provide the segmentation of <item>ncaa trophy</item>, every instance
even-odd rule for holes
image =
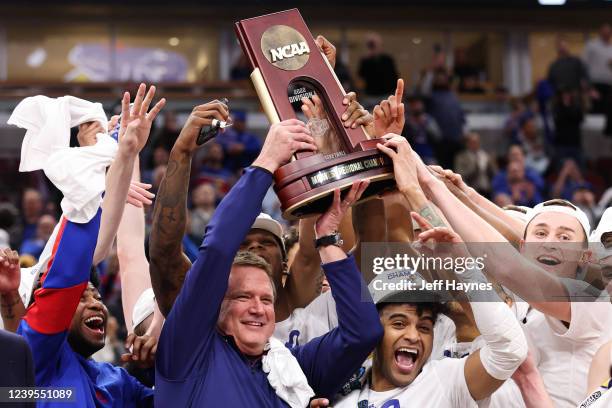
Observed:
[[[337,139],[323,141],[328,148],[314,152],[297,152],[291,162],[280,167],[274,174],[274,189],[280,201],[284,218],[292,220],[323,212],[331,205],[334,189],[339,188],[344,194],[355,180],[369,180],[370,184],[362,196],[361,201],[395,187],[392,161],[375,147],[382,139],[369,139],[363,127],[348,129],[344,127],[340,118],[346,108],[342,103],[345,92],[328,61],[319,50],[298,9],[285,11],[243,20],[236,23],[235,28],[240,44],[253,69],[251,79],[266,115],[272,124],[296,117],[303,97],[312,97],[315,93],[321,99],[328,120],[317,126],[330,128],[329,137]]]

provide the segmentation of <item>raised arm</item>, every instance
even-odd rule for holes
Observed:
[[[18,291],[20,283],[21,272],[19,264],[19,257],[17,252],[13,251],[9,248],[0,249],[0,310],[3,323],[4,329],[11,332],[16,332],[22,318],[25,314],[25,308]]]
[[[498,231],[470,210],[458,199],[437,179],[430,173],[417,155],[412,152],[417,168],[419,182],[425,192],[440,209],[449,221],[452,227],[468,245],[470,252],[475,256],[483,256],[485,265],[485,273],[491,276],[498,282],[527,301],[534,307],[546,314],[561,320],[570,321],[571,317],[570,305],[567,301],[551,302],[537,302],[536,299],[568,299],[568,293],[561,281],[538,266],[528,260],[518,253]],[[506,246],[500,250],[500,246],[505,242]]]
[[[121,293],[124,318],[129,334],[133,331],[132,313],[135,305],[140,295],[151,286],[149,271],[149,264],[146,258],[144,245],[145,237],[145,217],[143,209],[132,205],[127,205],[123,213],[117,232],[117,253],[119,264],[119,270],[121,282]],[[138,182],[140,178],[139,163],[136,159],[131,180]]]
[[[94,254],[93,263],[96,265],[108,256],[119,227],[125,205],[127,194],[130,186],[132,169],[137,156],[118,154],[112,166],[107,175],[106,182],[106,194],[102,206],[103,212],[98,240]],[[128,127],[132,123],[139,133],[148,138],[153,121],[165,104],[165,99],[161,99],[148,113],[149,107],[155,95],[155,87],[151,86],[145,96],[146,84],[140,84],[134,102],[134,106],[130,108],[129,94],[125,92],[122,102],[122,110],[121,125],[119,133],[119,141],[123,138]]]
[[[455,173],[449,170],[444,170],[437,166],[428,166],[441,181],[443,181],[448,190],[460,200],[463,204],[488,223],[507,239],[516,248],[518,248],[522,237],[521,233],[524,228],[524,224],[522,221],[514,222],[514,217],[511,225],[507,224],[508,215],[493,203],[490,204],[495,205],[495,215],[488,210],[475,203],[468,195],[474,196],[475,194],[484,199],[489,203],[491,203],[483,197],[472,188],[466,185],[460,174]],[[497,217],[503,213],[503,219]],[[488,204],[485,207],[492,209]]]
[[[219,309],[227,288],[232,262],[239,247],[261,209],[261,204],[266,193],[272,182],[272,173],[282,164],[288,161],[296,150],[315,150],[314,140],[308,135],[305,125],[300,121],[293,119],[273,125],[268,134],[260,155],[247,170],[221,202],[208,225],[197,259],[187,274],[182,288],[165,322],[156,356],[156,367],[159,373],[168,379],[182,379],[190,369],[189,365],[195,354],[204,350],[193,350],[196,345],[205,345],[207,339],[215,332]],[[193,150],[199,132],[193,132],[191,140],[184,138],[181,142],[191,141]]]
[[[473,319],[486,344],[479,351],[470,355],[466,361],[464,371],[465,378],[468,389],[473,399],[477,401],[488,397],[502,385],[504,381],[508,380],[525,359],[527,355],[527,342],[520,326],[513,312],[499,297],[493,290],[482,290],[477,289],[464,291],[470,303]],[[453,257],[467,259],[472,257],[458,234],[444,227],[440,227],[423,232],[419,236],[419,241],[423,242],[432,241],[449,245]],[[466,270],[462,273],[456,272],[457,278],[466,284],[475,283],[487,283],[487,279],[478,268]]]
[[[171,152],[165,176],[161,183],[155,204],[149,245],[150,265],[149,269],[151,281],[159,308],[164,316],[168,315],[185,279],[185,275],[191,266],[191,263],[183,251],[182,242],[186,227],[187,199],[192,158],[197,148],[195,141],[202,127],[211,124],[213,119],[227,121],[229,114],[227,107],[217,100],[195,107],[186,122]]]
[[[88,222],[81,224],[74,223],[62,216],[55,239],[51,258],[41,278],[41,288],[34,292],[34,303],[29,307],[18,331],[27,339],[32,349],[37,372],[37,384],[44,383],[48,370],[53,370],[56,359],[60,356],[59,349],[65,340],[69,326],[82,294],[87,285],[100,227],[101,210]],[[125,109],[129,104],[129,93],[125,92],[123,100],[123,114],[134,118],[130,122],[124,134],[119,140],[119,146],[115,160],[108,170],[107,180],[116,180],[127,179],[128,183],[107,183],[106,195],[123,204],[126,199],[133,166],[136,157],[147,141],[150,127],[146,128],[146,121],[156,108],[147,114],[154,87],[149,92],[150,97],[144,98],[144,90],[142,86],[137,95],[131,112]],[[123,167],[126,162],[129,166]]]
[[[333,245],[319,247],[319,252],[328,281],[335,301],[338,318],[338,327],[328,333],[292,350],[316,394],[322,397],[331,398],[358,368],[382,337],[382,327],[377,312],[358,269],[352,257],[348,258],[340,247]],[[368,182],[355,182],[346,197],[341,203],[339,190],[335,192],[334,201],[331,207],[316,223],[316,234],[318,238],[332,234],[336,230],[342,217],[350,205],[355,202],[367,187]]]

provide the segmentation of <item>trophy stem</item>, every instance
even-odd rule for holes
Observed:
[[[250,77],[263,108],[264,112],[271,124],[279,123],[281,121],[273,102],[262,75],[259,68],[255,68],[251,74]]]

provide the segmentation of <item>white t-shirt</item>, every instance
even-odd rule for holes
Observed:
[[[481,408],[525,408],[526,406],[523,400],[520,390],[516,384],[512,379],[509,379],[488,398],[477,401],[478,407]],[[484,339],[480,336],[470,342],[456,343],[451,349],[451,354],[457,354],[461,356],[467,356],[482,348],[485,344]]]
[[[612,85],[612,69],[610,66],[612,59],[612,42],[606,44],[598,37],[587,42],[584,53],[584,59],[588,68],[591,81],[597,83],[604,83]]]
[[[574,408],[583,400],[587,390],[587,375],[593,356],[600,346],[610,339],[612,330],[612,305],[608,302],[571,302],[571,309],[572,320],[568,329],[561,321],[545,315],[537,310],[531,310],[527,317],[527,322],[524,327],[533,341],[533,346],[532,350],[536,364],[541,374],[545,387],[553,401],[555,407],[566,408]]]
[[[471,397],[465,380],[464,369],[466,359],[447,359],[432,361],[424,365],[422,371],[411,384],[403,388],[397,388],[390,391],[377,393],[370,390],[369,382],[364,385],[363,389],[354,391],[345,397],[337,401],[333,406],[337,408],[396,408],[421,407],[468,408],[477,407],[476,403]]]
[[[434,327],[434,334],[432,351],[428,361],[439,360],[445,357],[444,353],[448,345],[456,343],[456,327],[454,322],[450,318],[443,314],[438,314]]]
[[[332,329],[338,326],[338,322],[335,302],[332,296],[331,291],[327,291],[316,298],[308,305],[304,308],[295,309],[287,319],[276,323],[273,336],[285,344],[287,347],[292,348],[298,345],[302,345],[315,338],[327,333]]]

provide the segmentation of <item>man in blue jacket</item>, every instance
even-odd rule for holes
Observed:
[[[336,190],[333,205],[316,223],[315,230],[322,266],[331,286],[337,309],[339,326],[330,332],[290,351],[271,338],[275,326],[274,301],[274,285],[269,276],[269,267],[263,259],[253,254],[236,253],[260,211],[263,198],[272,182],[272,173],[298,150],[317,150],[304,123],[293,119],[272,126],[259,156],[219,205],[207,229],[197,260],[187,274],[183,287],[167,318],[161,335],[156,357],[156,406],[306,407],[311,396],[332,397],[365,359],[382,335],[382,330],[374,304],[365,290],[365,285],[353,258],[347,256],[339,246],[338,225],[348,207],[357,200],[367,186],[367,182],[355,182],[343,201]],[[193,145],[198,132],[193,132]]]

